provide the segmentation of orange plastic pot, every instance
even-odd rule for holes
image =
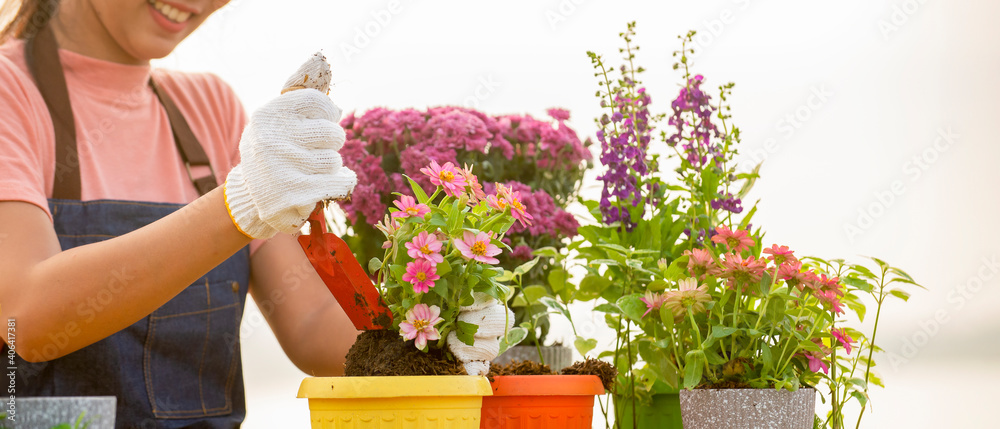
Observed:
[[[491,384],[494,395],[483,397],[481,428],[496,429],[548,428],[587,429],[592,427],[594,401],[595,395],[603,394],[604,390],[599,378],[593,375],[532,375],[528,376],[497,376]]]

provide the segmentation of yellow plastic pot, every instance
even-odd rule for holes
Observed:
[[[485,377],[469,376],[400,376],[396,377],[320,377],[304,379],[298,393],[298,398],[308,398],[312,429],[371,428],[427,428],[479,429],[483,396],[489,396],[493,393],[489,382]]]

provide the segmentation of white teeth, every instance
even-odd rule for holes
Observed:
[[[182,11],[171,6],[156,0],[148,0],[149,3],[163,15],[172,21],[180,23],[185,22],[193,15],[190,12]]]

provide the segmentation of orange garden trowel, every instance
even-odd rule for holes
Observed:
[[[382,299],[378,291],[345,242],[336,235],[327,232],[324,211],[324,202],[319,202],[308,219],[311,231],[309,235],[298,237],[299,242],[308,258],[319,275],[357,329],[362,330],[373,330],[389,328],[392,323],[392,315]],[[310,88],[329,93],[331,74],[329,65],[322,53],[315,53],[285,84],[281,93]]]
[[[326,221],[324,213],[324,203],[320,202],[308,219],[310,226],[310,234],[301,236],[298,239],[305,253],[320,277],[339,303],[356,328],[360,330],[369,330],[386,329],[392,325],[392,314],[385,304],[376,288],[345,242],[335,234],[326,232]]]

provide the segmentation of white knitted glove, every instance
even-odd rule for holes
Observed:
[[[318,52],[288,80],[282,94],[254,112],[243,133],[240,144],[241,163],[231,170],[225,184],[226,205],[233,220],[240,231],[253,238],[269,238],[278,232],[293,233],[300,229],[318,201],[347,198],[357,183],[356,173],[343,166],[339,150],[345,142],[345,132],[338,123],[342,112],[327,96],[331,73],[324,57]]]
[[[514,317],[512,312],[495,299],[485,294],[474,292],[475,299],[474,305],[462,307],[458,317],[459,321],[478,325],[478,329],[474,337],[474,345],[470,346],[458,339],[457,334],[453,331],[449,334],[447,343],[454,356],[462,363],[468,375],[486,375],[489,371],[490,361],[498,356],[500,341],[506,331],[513,327]]]

